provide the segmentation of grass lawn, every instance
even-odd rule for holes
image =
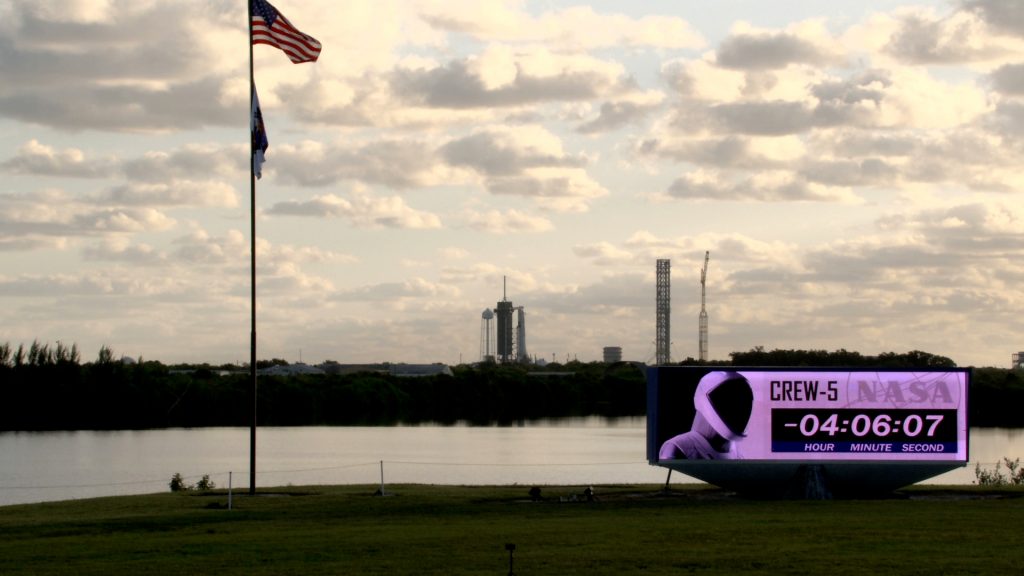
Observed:
[[[563,502],[559,499],[582,489],[543,486],[543,501],[531,502],[526,487],[465,487],[409,485],[389,487],[389,496],[373,496],[375,486],[319,486],[270,489],[254,497],[234,495],[233,510],[226,510],[227,494],[170,493],[0,507],[0,574],[252,575],[257,574],[509,574],[509,555],[504,544],[515,543],[515,575],[618,574],[1016,574],[1024,572],[1024,490],[1018,488],[922,487],[905,490],[892,499],[819,501],[750,500],[706,486],[678,487],[664,494],[658,486],[597,486],[597,502]]]

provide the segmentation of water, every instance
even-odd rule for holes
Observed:
[[[382,473],[385,484],[412,483],[456,485],[499,485],[504,484],[585,486],[591,484],[630,483],[660,484],[666,480],[667,470],[646,464],[646,421],[643,417],[614,419],[590,418],[538,421],[510,427],[436,426],[259,428],[257,438],[257,487],[322,484],[380,484]],[[248,490],[249,428],[204,428],[133,431],[88,431],[25,433],[0,433],[0,505],[165,491],[173,474],[180,473],[191,484],[206,474],[219,487],[227,487],[230,480],[236,490]],[[926,481],[930,484],[972,484],[975,462],[991,468],[1004,457],[1024,457],[1024,429],[971,429],[970,465]],[[696,482],[692,479],[674,472],[672,483]]]

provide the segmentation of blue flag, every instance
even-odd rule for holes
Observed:
[[[252,168],[257,179],[261,178],[262,174],[262,165],[266,159],[264,155],[269,145],[269,144],[259,103],[255,88],[254,86],[252,92],[251,115],[251,133],[252,141],[251,146],[252,160]]]

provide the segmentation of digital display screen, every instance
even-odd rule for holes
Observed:
[[[686,460],[810,460],[931,461],[968,462],[967,397],[969,370],[957,369],[903,371],[692,367],[653,367],[648,378],[648,457],[651,462]]]

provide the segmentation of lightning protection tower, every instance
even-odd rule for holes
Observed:
[[[671,363],[670,344],[670,317],[671,313],[670,294],[670,259],[658,259],[656,270],[656,342],[655,359],[656,365],[665,365]]]
[[[708,315],[706,311],[706,276],[709,259],[709,251],[706,251],[703,268],[701,270],[700,282],[701,286],[701,308],[699,316],[699,362],[706,362],[708,359]]]

